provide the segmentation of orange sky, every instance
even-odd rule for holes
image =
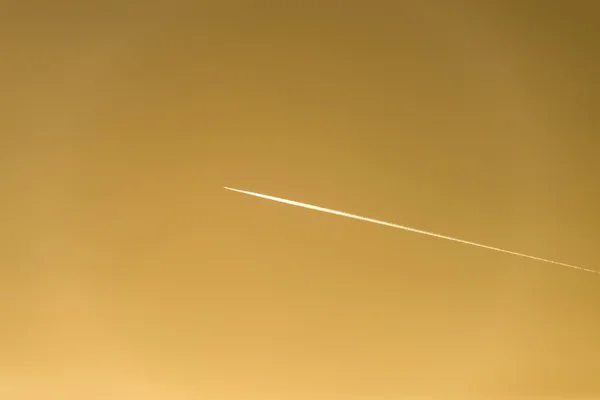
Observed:
[[[600,280],[595,275],[235,194],[221,188],[229,186],[323,206],[593,269],[600,269],[597,244],[600,237],[599,80],[597,12],[583,2],[562,0],[538,6],[531,1],[454,2],[431,1],[379,2],[140,2],[108,7],[87,2],[0,6],[0,175],[3,191],[0,201],[0,397],[36,399],[98,397],[124,399],[396,399],[419,394],[438,398],[490,398],[496,396],[587,398],[600,395]]]

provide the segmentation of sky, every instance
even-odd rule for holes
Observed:
[[[224,186],[282,197],[600,271],[597,243],[600,236],[600,115],[597,4],[580,1],[438,1],[126,1],[110,4],[59,1],[0,5],[0,220],[0,395],[16,399],[134,398],[157,399],[286,399],[511,398],[578,399],[600,397],[600,277],[592,274],[230,192]]]

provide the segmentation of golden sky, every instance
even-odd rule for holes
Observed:
[[[379,1],[269,1],[70,3],[59,1],[0,5],[0,273],[0,397],[15,399],[199,399],[303,399],[320,400],[427,398],[588,398],[600,395],[600,277],[591,274],[233,193],[221,188],[228,186],[299,201],[599,270],[600,205],[600,115],[597,5],[580,1]]]

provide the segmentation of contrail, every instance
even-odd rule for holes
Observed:
[[[314,210],[364,221],[391,227],[438,238],[452,241],[504,253],[539,261],[562,266],[596,274],[600,274],[600,271],[593,270],[555,261],[494,247],[446,236],[409,227],[397,224],[360,216],[348,213],[299,202],[276,197],[247,191],[226,187],[225,189],[258,197],[283,203]]]

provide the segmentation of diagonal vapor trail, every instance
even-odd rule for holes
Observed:
[[[597,274],[600,274],[600,271],[593,270],[551,260],[511,251],[499,248],[476,243],[413,228],[397,224],[360,216],[348,213],[330,209],[308,204],[276,197],[227,187],[223,187],[228,190],[275,201],[296,206],[337,215],[364,221],[417,233],[429,236],[474,246],[503,253],[543,262]]]

